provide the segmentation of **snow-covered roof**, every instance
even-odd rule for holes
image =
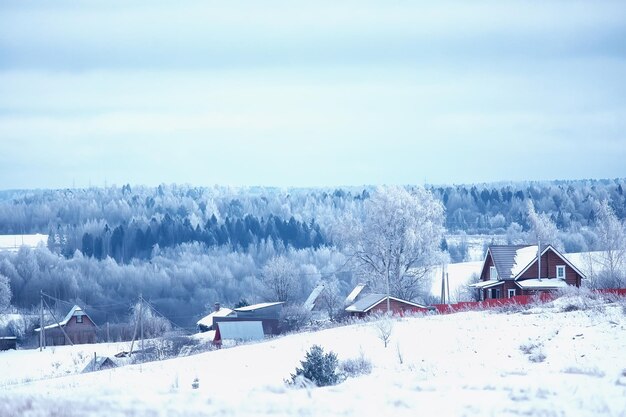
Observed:
[[[480,289],[484,289],[493,287],[504,284],[504,281],[490,280],[486,281],[483,281],[469,285],[469,287],[477,288]]]
[[[355,286],[355,287],[351,292],[346,298],[344,302],[344,305],[349,305],[353,304],[356,299],[362,291],[365,288],[366,284],[359,284]]]
[[[317,299],[324,289],[324,283],[322,282],[315,287],[310,294],[304,304],[303,307],[309,311],[312,311],[315,305],[315,303]]]
[[[73,316],[87,316],[93,322],[89,316],[82,310],[82,308],[75,304],[62,321],[50,325],[44,326],[45,330],[59,327],[60,326],[65,326]],[[36,328],[34,332],[39,332],[41,328]]]
[[[534,245],[516,249],[514,257],[513,264],[511,268],[510,275],[506,278],[513,278],[517,276],[528,266],[537,259],[538,249],[538,245]]]
[[[368,311],[381,302],[387,299],[387,296],[384,294],[377,294],[375,293],[366,295],[362,298],[345,309],[345,311],[350,312],[359,312],[364,313]],[[389,297],[390,300],[393,300],[419,308],[427,308],[425,306],[405,300],[400,299],[395,297]]]
[[[565,288],[569,286],[564,280],[555,278],[545,278],[543,279],[528,279],[524,280],[516,281],[516,283],[520,288],[525,290],[540,289],[550,289]]]
[[[233,309],[235,310],[233,311],[239,312],[254,311],[265,308],[285,303],[283,302],[268,302],[264,303],[260,303],[243,307]]]
[[[198,326],[203,325],[201,326],[211,327],[213,324],[213,318],[216,317],[225,317],[233,313],[233,310],[228,308],[220,308],[218,311],[214,311],[208,315],[199,320],[197,323]]]
[[[227,322],[221,322],[217,323],[220,340],[242,340],[246,341],[253,340],[262,340],[264,337],[263,329],[261,321],[229,321]],[[217,331],[216,336],[217,338]]]

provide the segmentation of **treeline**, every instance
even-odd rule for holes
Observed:
[[[67,257],[71,257],[77,249],[85,256],[100,259],[111,257],[120,263],[129,262],[133,259],[150,259],[155,248],[167,248],[190,242],[201,242],[207,247],[227,246],[234,251],[247,251],[251,245],[257,245],[262,242],[271,242],[284,248],[290,247],[296,249],[312,248],[316,249],[327,243],[319,225],[313,220],[308,222],[297,221],[294,217],[284,220],[272,215],[265,219],[261,219],[249,214],[242,218],[231,218],[227,216],[224,221],[219,221],[213,214],[205,224],[192,224],[189,217],[167,213],[160,219],[154,217],[148,222],[144,220],[132,220],[128,225],[125,221],[113,228],[102,220],[98,222],[89,222],[84,225],[57,225],[56,229],[49,231],[48,246],[53,252],[60,253]]]

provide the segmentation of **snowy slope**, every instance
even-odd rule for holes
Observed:
[[[405,318],[395,323],[390,346],[385,349],[372,323],[363,323],[316,332],[298,334],[193,356],[99,372],[24,383],[9,383],[20,380],[19,369],[11,369],[12,378],[1,377],[5,383],[0,392],[0,416],[48,416],[52,415],[111,416],[243,415],[368,416],[372,415],[503,416],[623,416],[626,411],[626,316],[619,305],[609,304],[582,311],[562,312],[568,301],[557,300],[554,307],[538,308],[522,313],[467,312],[444,316]],[[337,353],[340,359],[353,358],[363,355],[372,361],[374,368],[371,375],[350,379],[335,387],[308,389],[287,388],[284,383],[312,343]],[[11,361],[28,363],[41,354],[35,350],[14,353]],[[191,382],[198,377],[200,389],[191,389]],[[6,362],[0,362],[4,375]]]

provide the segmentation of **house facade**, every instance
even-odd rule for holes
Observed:
[[[228,316],[222,317],[214,317],[213,320],[214,325],[217,324],[227,322],[256,321],[261,322],[264,334],[269,335],[276,335],[280,333],[279,319],[284,303],[285,302],[268,302],[266,303],[261,303],[234,309]]]
[[[53,346],[70,344],[65,336],[65,333],[69,337],[73,344],[82,344],[95,343],[97,327],[93,321],[81,307],[75,305],[68,313],[61,322],[52,324],[44,327],[45,343],[46,346]],[[38,337],[41,329],[37,328],[35,331]]]
[[[479,291],[480,300],[507,298],[519,295],[531,295],[540,292],[553,291],[571,286],[580,287],[584,274],[557,250],[550,245],[542,246],[540,253],[537,245],[493,245],[488,248],[482,268],[479,282],[471,285]]]

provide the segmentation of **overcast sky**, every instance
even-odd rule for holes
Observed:
[[[374,184],[441,184],[520,180],[626,177],[626,2],[566,1],[491,2],[405,1],[176,1],[4,1],[0,2],[0,189],[69,187],[75,185],[187,183],[198,185],[328,186]]]

